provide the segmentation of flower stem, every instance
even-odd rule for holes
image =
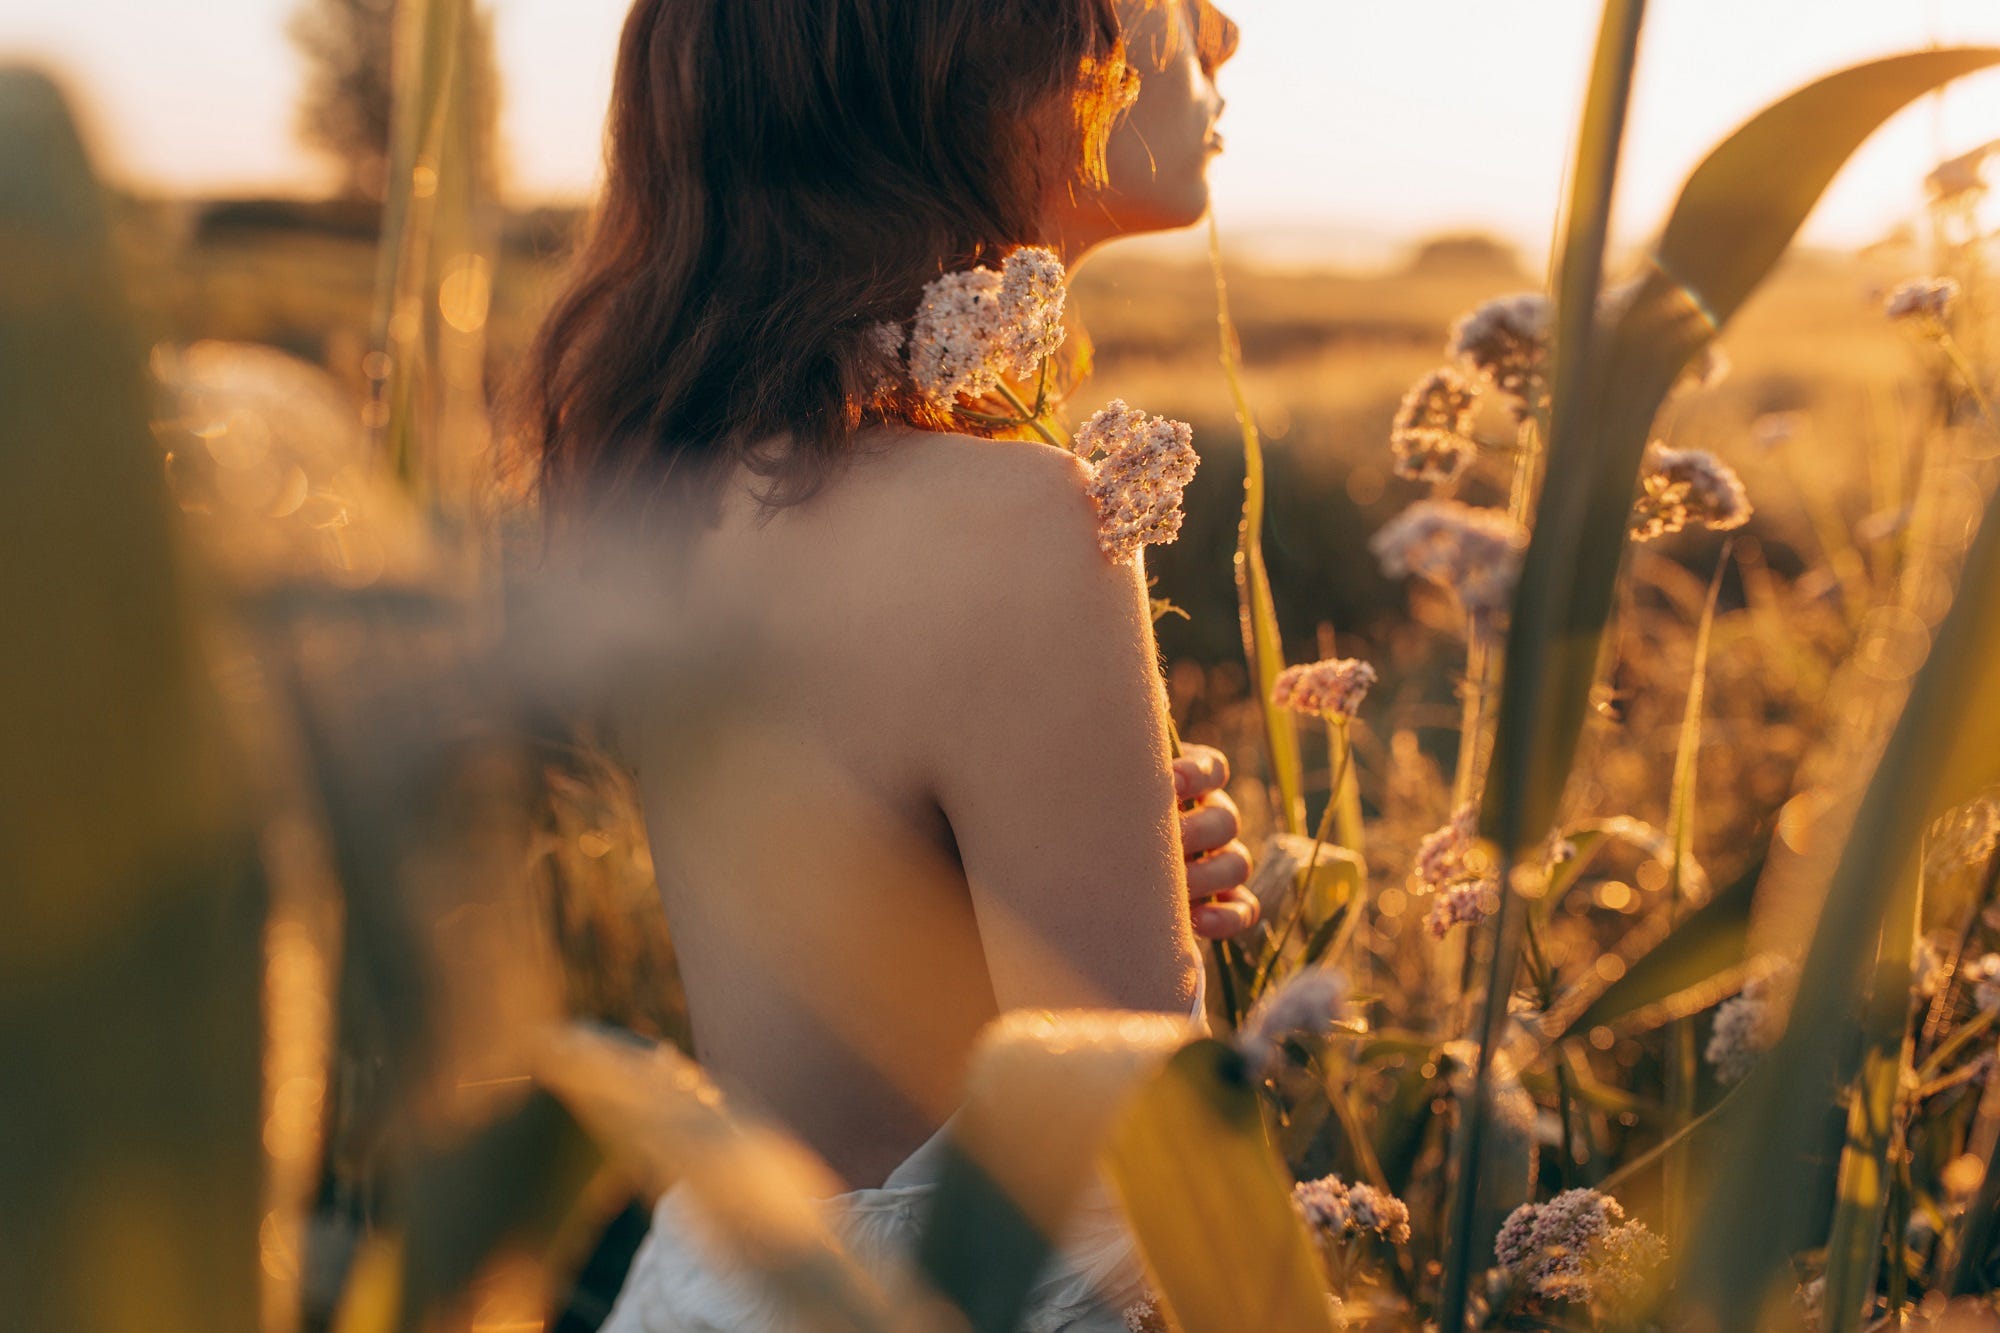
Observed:
[[[1958,373],[1985,419],[1989,429],[2000,434],[2000,420],[1982,386],[1979,376],[1955,338],[1949,331],[1940,326],[1937,331],[1937,342]]]
[[[1251,984],[1253,995],[1260,993],[1284,946],[1303,917],[1320,853],[1325,845],[1339,811],[1339,793],[1346,779],[1348,748],[1344,743],[1337,748],[1339,766],[1333,771],[1329,799],[1318,825],[1312,852],[1296,886],[1283,928],[1264,952]],[[1344,742],[1346,721],[1328,721],[1330,733],[1337,729]],[[1359,910],[1357,902],[1349,905],[1351,910]]]
[[[999,394],[1020,414],[1020,423],[1033,429],[1044,442],[1054,447],[1065,449],[1069,447],[1049,429],[1035,409],[1023,400],[1012,387],[1003,381],[998,387]]]

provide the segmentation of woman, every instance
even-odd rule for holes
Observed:
[[[930,281],[1036,243],[1074,263],[1117,236],[1190,225],[1203,215],[1220,101],[1210,78],[1235,48],[1234,25],[1198,0],[639,0],[624,33],[610,122],[606,197],[574,278],[541,332],[531,375],[546,501],[562,530],[597,530],[617,514],[687,513],[660,565],[678,631],[699,643],[752,636],[758,645],[720,681],[657,690],[623,710],[621,735],[640,776],[658,875],[686,984],[700,1058],[718,1078],[785,1122],[850,1184],[856,1215],[889,1200],[881,1243],[907,1242],[929,1142],[953,1111],[974,1035],[1004,1008],[1102,1006],[1185,1013],[1199,1001],[1195,934],[1225,938],[1257,918],[1220,755],[1199,749],[1172,763],[1143,572],[1100,554],[1084,465],[1061,449],[988,434],[979,420],[916,393],[882,344],[880,325],[908,322]],[[690,1251],[669,1194],[611,1325],[620,1330],[758,1327],[753,1305]],[[1042,1291],[1032,1328],[1083,1328],[1130,1267]]]

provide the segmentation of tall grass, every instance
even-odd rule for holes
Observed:
[[[1520,433],[1510,501],[1534,525],[1506,642],[1490,765],[1481,765],[1486,708],[1470,709],[1459,782],[1425,781],[1423,747],[1356,723],[1332,729],[1326,825],[1346,845],[1291,876],[1290,901],[1228,978],[1246,988],[1216,1038],[1130,1015],[1069,1014],[1003,1022],[979,1050],[920,1250],[906,1266],[854,1255],[841,1235],[832,1174],[782,1132],[737,1109],[674,1051],[562,1022],[528,869],[542,842],[598,835],[533,824],[522,727],[534,665],[496,659],[479,580],[486,429],[480,377],[493,271],[461,59],[471,0],[414,0],[403,6],[393,190],[381,252],[375,445],[422,511],[402,576],[298,581],[205,604],[184,579],[94,180],[58,97],[40,79],[0,76],[0,144],[28,170],[0,182],[11,282],[0,286],[0,403],[22,427],[0,459],[0,550],[53,578],[6,585],[10,623],[43,626],[0,662],[6,853],[21,930],[0,936],[8,1065],[59,1107],[5,1147],[0,1272],[45,1278],[12,1315],[35,1327],[249,1328],[258,1322],[255,1256],[291,1276],[263,1327],[324,1323],[298,1271],[326,1272],[345,1333],[474,1323],[468,1300],[525,1254],[524,1295],[485,1322],[539,1319],[627,1196],[677,1186],[800,1327],[854,1332],[1016,1328],[1067,1221],[1100,1172],[1124,1207],[1155,1295],[1147,1327],[1320,1333],[1332,1327],[1590,1327],[1655,1315],[1726,1329],[1776,1322],[1794,1259],[1819,1251],[1826,1326],[1852,1329],[1925,1296],[1990,1292],[2000,1104],[1970,1055],[1992,1032],[1949,978],[1927,1010],[1908,998],[1929,925],[1955,923],[1951,969],[1967,968],[2000,860],[1946,894],[1924,867],[1923,830],[2000,779],[2000,710],[1978,706],[2000,682],[2000,525],[1988,511],[1951,608],[1879,758],[1860,743],[1845,780],[1866,783],[1810,942],[1789,1029],[1744,1085],[1720,1094],[1697,1058],[1699,1016],[1772,968],[1749,950],[1764,855],[1713,894],[1696,851],[1708,716],[1728,700],[1730,635],[1777,637],[1750,541],[1705,580],[1627,552],[1643,455],[1674,384],[1762,283],[1841,164],[1893,112],[1948,80],[2000,62],[2000,50],[1940,50],[1874,62],[1818,81],[1749,122],[1694,172],[1628,296],[1604,302],[1605,245],[1644,4],[1606,3],[1556,269],[1553,394]],[[298,864],[316,869],[338,969],[339,1052],[314,1104],[321,1206],[304,1253],[262,1195],[255,1033],[266,875],[289,893]],[[1664,831],[1617,811],[1573,818],[1615,630],[1639,620],[1642,590],[1692,625],[1689,685],[1674,718]],[[1263,548],[1273,484],[1214,247],[1216,314],[1246,472],[1232,559],[1254,734],[1264,750],[1276,832],[1306,832],[1305,770],[1294,722],[1268,705],[1286,645]],[[1418,851],[1392,812],[1446,797],[1482,794],[1478,858],[1498,853],[1491,916],[1474,927],[1486,974],[1472,1011],[1409,980],[1437,963],[1394,868]],[[1677,1263],[1638,1297],[1555,1285],[1495,1233],[1569,1186],[1621,1193],[1665,1229]],[[1976,359],[1940,328],[1934,342],[1961,395],[1984,405]],[[213,681],[215,639],[244,643],[229,700]],[[1838,577],[1857,591],[1897,582],[1855,552]],[[253,786],[238,745],[246,716],[265,729]],[[1626,928],[1624,909],[1651,877],[1663,901]],[[1917,1254],[1910,1219],[1941,1218],[1939,1246]],[[1393,1193],[1411,1205],[1408,1235],[1383,1221]],[[1319,1213],[1294,1199],[1293,1179],[1318,1178]],[[106,997],[162,1015],[138,1029]],[[1752,605],[1724,611],[1730,571]],[[1937,509],[1906,540],[1936,538]]]

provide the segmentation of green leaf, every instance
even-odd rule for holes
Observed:
[[[1669,921],[1678,924],[1688,903],[1697,805],[1697,780],[1710,647],[1722,585],[1733,547],[1726,539],[1704,602],[1693,649],[1693,665],[1677,747],[1669,820],[1672,841],[1667,883]],[[1666,1059],[1666,1093],[1678,1127],[1695,1119],[1699,1063],[1691,1017],[1676,1018],[1668,1035]],[[1689,1185],[1687,1156],[1679,1153],[1668,1162],[1665,1174],[1665,1225],[1669,1234],[1683,1234],[1688,1213]]]
[[[1644,1029],[1707,1007],[1732,993],[1734,977],[1744,962],[1755,895],[1764,862],[1760,855],[1750,868],[1677,926],[1638,927],[1611,954],[1623,965],[1615,981],[1588,983],[1559,1003],[1554,1013],[1553,1042],[1559,1042],[1601,1026],[1614,1026],[1636,1018],[1634,1026]]]
[[[1111,1137],[1106,1164],[1163,1303],[1184,1333],[1329,1333],[1332,1327],[1317,1258],[1290,1200],[1290,1187],[1282,1165],[1266,1138],[1258,1098],[1238,1053],[1223,1043],[1206,1039],[1183,1048],[1126,1111]]]
[[[1563,836],[1575,849],[1576,855],[1556,866],[1551,872],[1549,886],[1539,904],[1539,916],[1545,921],[1552,917],[1568,893],[1580,880],[1598,853],[1613,842],[1623,842],[1655,860],[1666,862],[1671,855],[1671,843],[1657,828],[1643,821],[1623,816],[1615,816],[1606,819],[1586,821],[1564,827]]]
[[[901,1326],[878,1282],[845,1250],[819,1200],[841,1192],[837,1177],[808,1150],[780,1131],[734,1114],[700,1070],[676,1051],[608,1030],[574,1025],[550,1036],[537,1060],[536,1076],[608,1154],[622,1161],[649,1193],[677,1187],[703,1218],[705,1233],[812,1333],[878,1333]]]
[[[1817,1117],[1853,1072],[1848,1039],[1863,968],[1897,892],[1884,892],[1912,873],[1922,828],[1935,816],[2000,776],[2000,710],[1968,706],[2000,687],[2000,521],[1990,508],[1961,580],[1961,588],[1865,794],[1822,910],[1787,1033],[1765,1061],[1740,1141],[1705,1208],[1682,1286],[1691,1310],[1726,1330],[1750,1327],[1760,1306],[1782,1280],[1789,1251],[1806,1244],[1824,1167],[1797,1152],[1770,1150]],[[1739,303],[1843,160],[1881,121],[1922,94],[1959,75],[2000,63],[2000,49],[1930,51],[1862,65],[1815,84],[1738,133],[1689,183],[1690,221],[1671,228],[1663,259],[1718,323]],[[1728,193],[1754,182],[1768,200],[1731,202]],[[1730,229],[1698,239],[1692,218]]]
[[[1553,826],[1574,743],[1550,747],[1552,720],[1543,714],[1560,709],[1576,684],[1563,678],[1582,671],[1577,706],[1585,704],[1596,655],[1580,664],[1560,649],[1561,569],[1579,516],[1572,504],[1544,502],[1527,552],[1508,641],[1491,764],[1481,814],[1481,833],[1501,845],[1504,865],[1528,864],[1541,837]],[[1556,285],[1556,336],[1551,429],[1549,473],[1563,478],[1549,496],[1569,502],[1577,479],[1561,469],[1566,455],[1586,450],[1578,427],[1595,357],[1595,314],[1646,0],[1605,0],[1570,183]],[[1481,1047],[1469,1109],[1453,1142],[1454,1171],[1439,1323],[1456,1333],[1466,1322],[1473,1264],[1489,1248],[1478,1198],[1486,1172],[1481,1165],[1492,1114],[1491,1067],[1518,964],[1526,909],[1511,892],[1504,892],[1492,929],[1491,956],[1477,1029]]]
[[[491,90],[481,87],[481,48],[490,19],[474,0],[410,0],[396,6],[397,48],[389,189],[378,269],[373,342],[388,357],[378,443],[401,477],[440,514],[460,525],[474,515],[485,476],[489,428],[483,387],[486,329],[497,237],[490,200],[484,199],[489,131],[484,122]]]
[[[1482,830],[1520,857],[1552,827],[1585,717],[1626,540],[1626,525],[1653,419],[1687,362],[1724,326],[1780,257],[1836,172],[1877,126],[1919,96],[1954,78],[2000,61],[2000,51],[1981,48],[1932,51],[1878,61],[1831,76],[1786,99],[1748,123],[1707,157],[1685,186],[1636,294],[1603,337],[1595,336],[1595,292],[1576,285],[1597,272],[1587,256],[1575,258],[1561,302],[1548,474],[1562,481],[1544,493],[1520,583],[1509,640],[1494,765]]]
[[[1239,341],[1230,315],[1217,229],[1212,215],[1209,226],[1210,252],[1215,281],[1222,364],[1242,434],[1245,459],[1245,494],[1234,564],[1242,632],[1252,688],[1260,714],[1283,828],[1294,835],[1306,833],[1303,763],[1297,733],[1288,715],[1270,704],[1271,687],[1284,665],[1283,640],[1262,548],[1266,485],[1261,439],[1242,383]]]
[[[1166,1015],[1073,1011],[1010,1015],[989,1026],[973,1054],[964,1102],[950,1123],[941,1182],[918,1248],[918,1266],[936,1290],[959,1309],[975,1333],[1013,1333],[1066,1221],[1091,1183],[1093,1166],[1126,1105],[1189,1037],[1189,1023]]]

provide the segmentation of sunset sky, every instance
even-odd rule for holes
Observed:
[[[1538,0],[1502,5],[1466,0],[1238,0],[1230,7],[1245,29],[1241,56],[1222,76],[1229,152],[1215,169],[1219,214],[1228,230],[1279,232],[1337,250],[1468,226],[1500,232],[1536,250],[1545,241],[1599,7],[1598,0]],[[45,60],[64,72],[84,103],[100,150],[120,178],[144,186],[188,191],[313,190],[326,178],[292,141],[292,107],[301,69],[283,34],[291,0],[207,0],[201,5],[163,5],[154,0],[15,3],[0,10],[0,58]],[[1629,240],[1650,232],[1700,154],[1741,119],[1811,76],[1867,57],[1939,41],[2000,41],[2000,7],[1989,0],[1654,0],[1632,129],[1620,229]],[[524,200],[586,197],[597,171],[598,134],[617,29],[629,0],[496,0],[502,65],[509,95],[504,129],[515,193]],[[1988,75],[1900,119],[1859,158],[1814,219],[1808,238],[1833,245],[1869,241],[1915,210],[1927,162],[2000,136],[2000,77]]]

